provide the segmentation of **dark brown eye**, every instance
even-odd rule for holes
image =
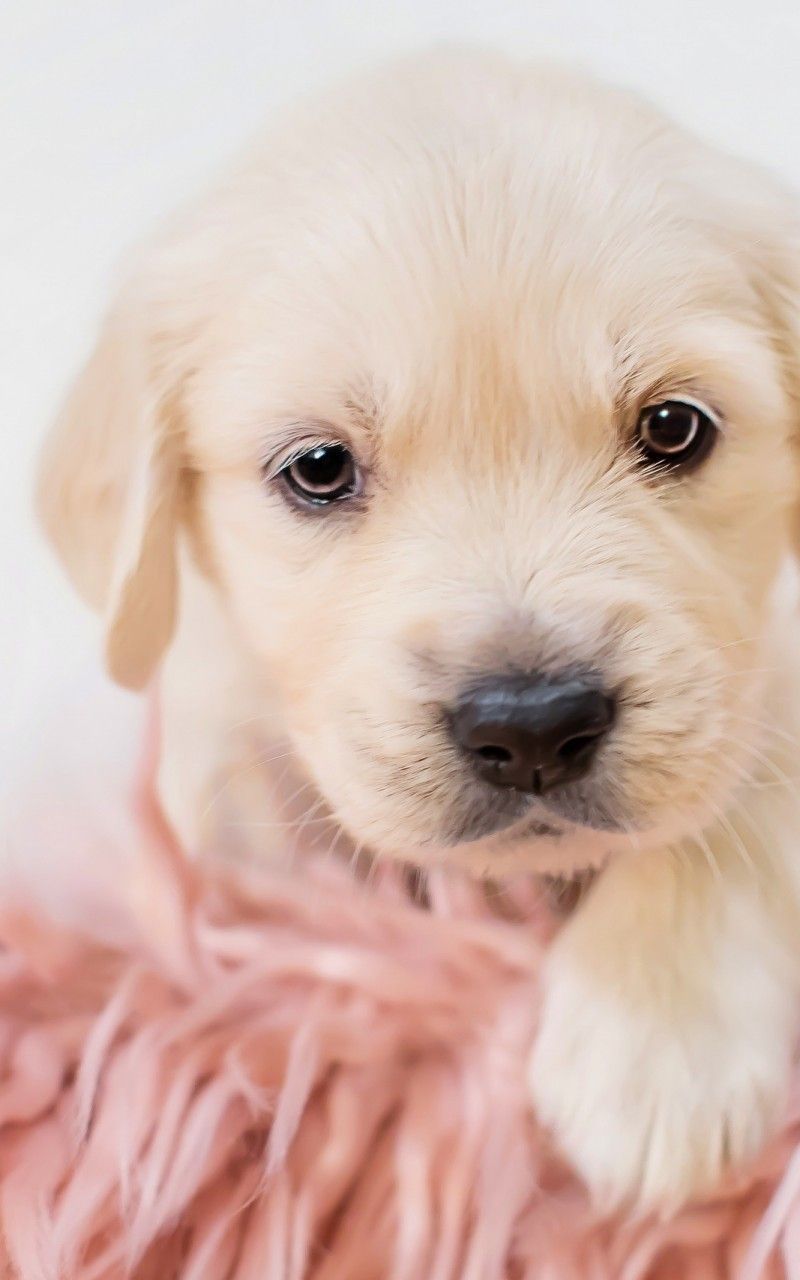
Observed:
[[[309,504],[318,506],[337,502],[356,495],[360,489],[360,476],[352,454],[343,444],[320,444],[296,456],[280,472],[281,478],[294,495]]]
[[[647,462],[669,467],[683,467],[689,464],[696,465],[706,457],[715,443],[718,432],[717,424],[707,410],[689,401],[666,400],[659,403],[647,406],[640,414],[637,427],[637,439],[643,458]]]

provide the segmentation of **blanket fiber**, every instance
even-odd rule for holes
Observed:
[[[143,799],[142,857],[135,873],[108,879],[79,926],[58,924],[42,909],[6,909],[0,927],[0,1274],[25,1280],[568,1280],[707,1280],[800,1277],[800,1107],[793,1106],[782,1132],[757,1164],[714,1198],[667,1221],[602,1218],[537,1125],[525,1089],[525,1065],[536,1026],[537,974],[554,923],[531,884],[510,885],[495,894],[444,872],[429,875],[424,900],[398,868],[379,868],[365,880],[332,859],[312,859],[290,869],[189,865],[152,804]]]

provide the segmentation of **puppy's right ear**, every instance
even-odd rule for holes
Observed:
[[[69,395],[44,447],[38,477],[38,506],[43,525],[79,594],[92,606],[105,614],[105,653],[110,674],[123,685],[137,689],[146,683],[173,633],[176,610],[176,540],[179,472],[178,443],[170,420],[169,397],[156,372],[148,333],[138,304],[125,299],[106,321],[95,349]]]

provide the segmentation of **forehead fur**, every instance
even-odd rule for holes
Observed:
[[[158,252],[149,273],[163,322],[181,330],[181,351],[195,369],[185,388],[198,427],[193,443],[200,465],[231,464],[237,448],[250,458],[268,421],[300,416],[336,420],[352,405],[379,405],[385,426],[496,413],[529,419],[532,406],[551,420],[601,419],[663,380],[712,382],[718,395],[747,400],[747,381],[763,389],[765,364],[775,359],[765,340],[770,323],[754,281],[745,224],[763,217],[736,166],[692,140],[653,110],[624,94],[560,71],[523,69],[500,59],[460,54],[407,65],[363,81],[291,116]],[[166,297],[177,273],[194,279],[179,303]],[[203,308],[189,329],[189,308]]]

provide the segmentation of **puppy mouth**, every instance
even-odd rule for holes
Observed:
[[[499,853],[509,846],[524,844],[558,844],[563,847],[572,841],[582,845],[588,836],[619,836],[627,827],[597,801],[594,788],[587,787],[585,794],[552,796],[545,799],[518,792],[491,795],[462,809],[451,810],[451,822],[445,825],[443,844],[455,851],[478,845],[489,846]]]
[[[448,797],[435,768],[439,756],[433,752],[412,762],[392,760],[358,739],[350,743],[357,757],[384,767],[383,795],[407,803],[414,798],[427,800],[429,807],[429,834],[412,836],[410,842],[455,851],[462,847],[490,843],[499,849],[508,844],[523,842],[563,842],[569,838],[594,833],[619,833],[625,826],[609,804],[613,799],[622,800],[608,777],[579,778],[562,787],[554,788],[542,795],[508,786],[499,787],[462,775],[456,785],[456,792]],[[418,772],[428,766],[421,786]],[[607,790],[608,803],[600,799]]]
[[[472,812],[453,823],[447,834],[447,843],[452,848],[484,842],[508,843],[521,840],[561,840],[568,834],[571,824],[565,822],[544,810],[539,803],[532,812],[530,800],[526,796],[522,805],[516,804],[512,813],[503,805],[504,812],[498,812],[499,806],[494,804],[491,811]],[[523,801],[523,797],[519,796],[517,801]]]

